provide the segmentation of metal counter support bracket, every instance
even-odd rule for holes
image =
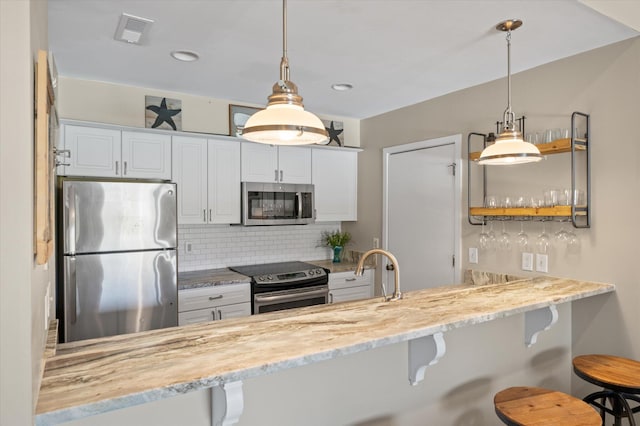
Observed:
[[[543,331],[549,330],[558,320],[558,313],[556,305],[550,305],[550,306],[531,311],[525,312],[525,343],[527,347],[530,347],[536,343],[538,334]]]
[[[424,379],[426,367],[436,364],[445,353],[446,347],[442,331],[431,335],[413,339],[408,341],[409,382],[414,386]]]
[[[211,391],[212,405],[212,426],[228,426],[236,424],[243,412],[244,405],[243,400],[242,381],[234,381],[236,382],[224,383],[213,387]]]

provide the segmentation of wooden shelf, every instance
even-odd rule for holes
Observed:
[[[569,138],[555,140],[549,143],[540,144],[536,145],[540,151],[542,155],[546,155],[564,153],[571,152],[571,139]],[[586,140],[576,138],[576,150],[586,150]],[[471,161],[478,161],[480,156],[481,152],[471,152],[469,155]]]
[[[528,208],[495,208],[473,207],[469,208],[469,214],[472,216],[509,216],[520,217],[524,216],[539,217],[571,217],[571,206],[556,206],[554,207]],[[586,215],[586,206],[576,206],[576,215]]]

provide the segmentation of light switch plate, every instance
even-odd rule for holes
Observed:
[[[470,264],[477,264],[478,262],[478,249],[474,247],[470,247],[468,250],[468,260]]]
[[[521,266],[522,270],[527,271],[533,271],[533,253],[522,252],[522,262]]]
[[[537,272],[541,272],[548,273],[548,255],[544,254],[536,254],[536,270]]]
[[[185,253],[191,253],[192,251],[192,243],[188,241],[187,241],[184,243]]]

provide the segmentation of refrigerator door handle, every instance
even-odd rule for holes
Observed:
[[[70,256],[66,258],[67,266],[65,269],[66,273],[65,279],[67,291],[66,299],[68,304],[67,308],[68,316],[68,320],[70,324],[75,324],[77,320],[77,291],[76,268],[76,260],[75,256]]]
[[[67,244],[66,252],[71,255],[75,255],[76,250],[77,218],[77,203],[76,190],[75,186],[71,184],[67,193],[68,199],[66,204],[68,221],[67,228],[66,242]]]

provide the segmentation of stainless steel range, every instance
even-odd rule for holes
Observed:
[[[295,261],[266,264],[229,267],[232,271],[251,277],[252,314],[256,314],[301,307],[328,303],[328,274],[325,269],[308,263]]]

